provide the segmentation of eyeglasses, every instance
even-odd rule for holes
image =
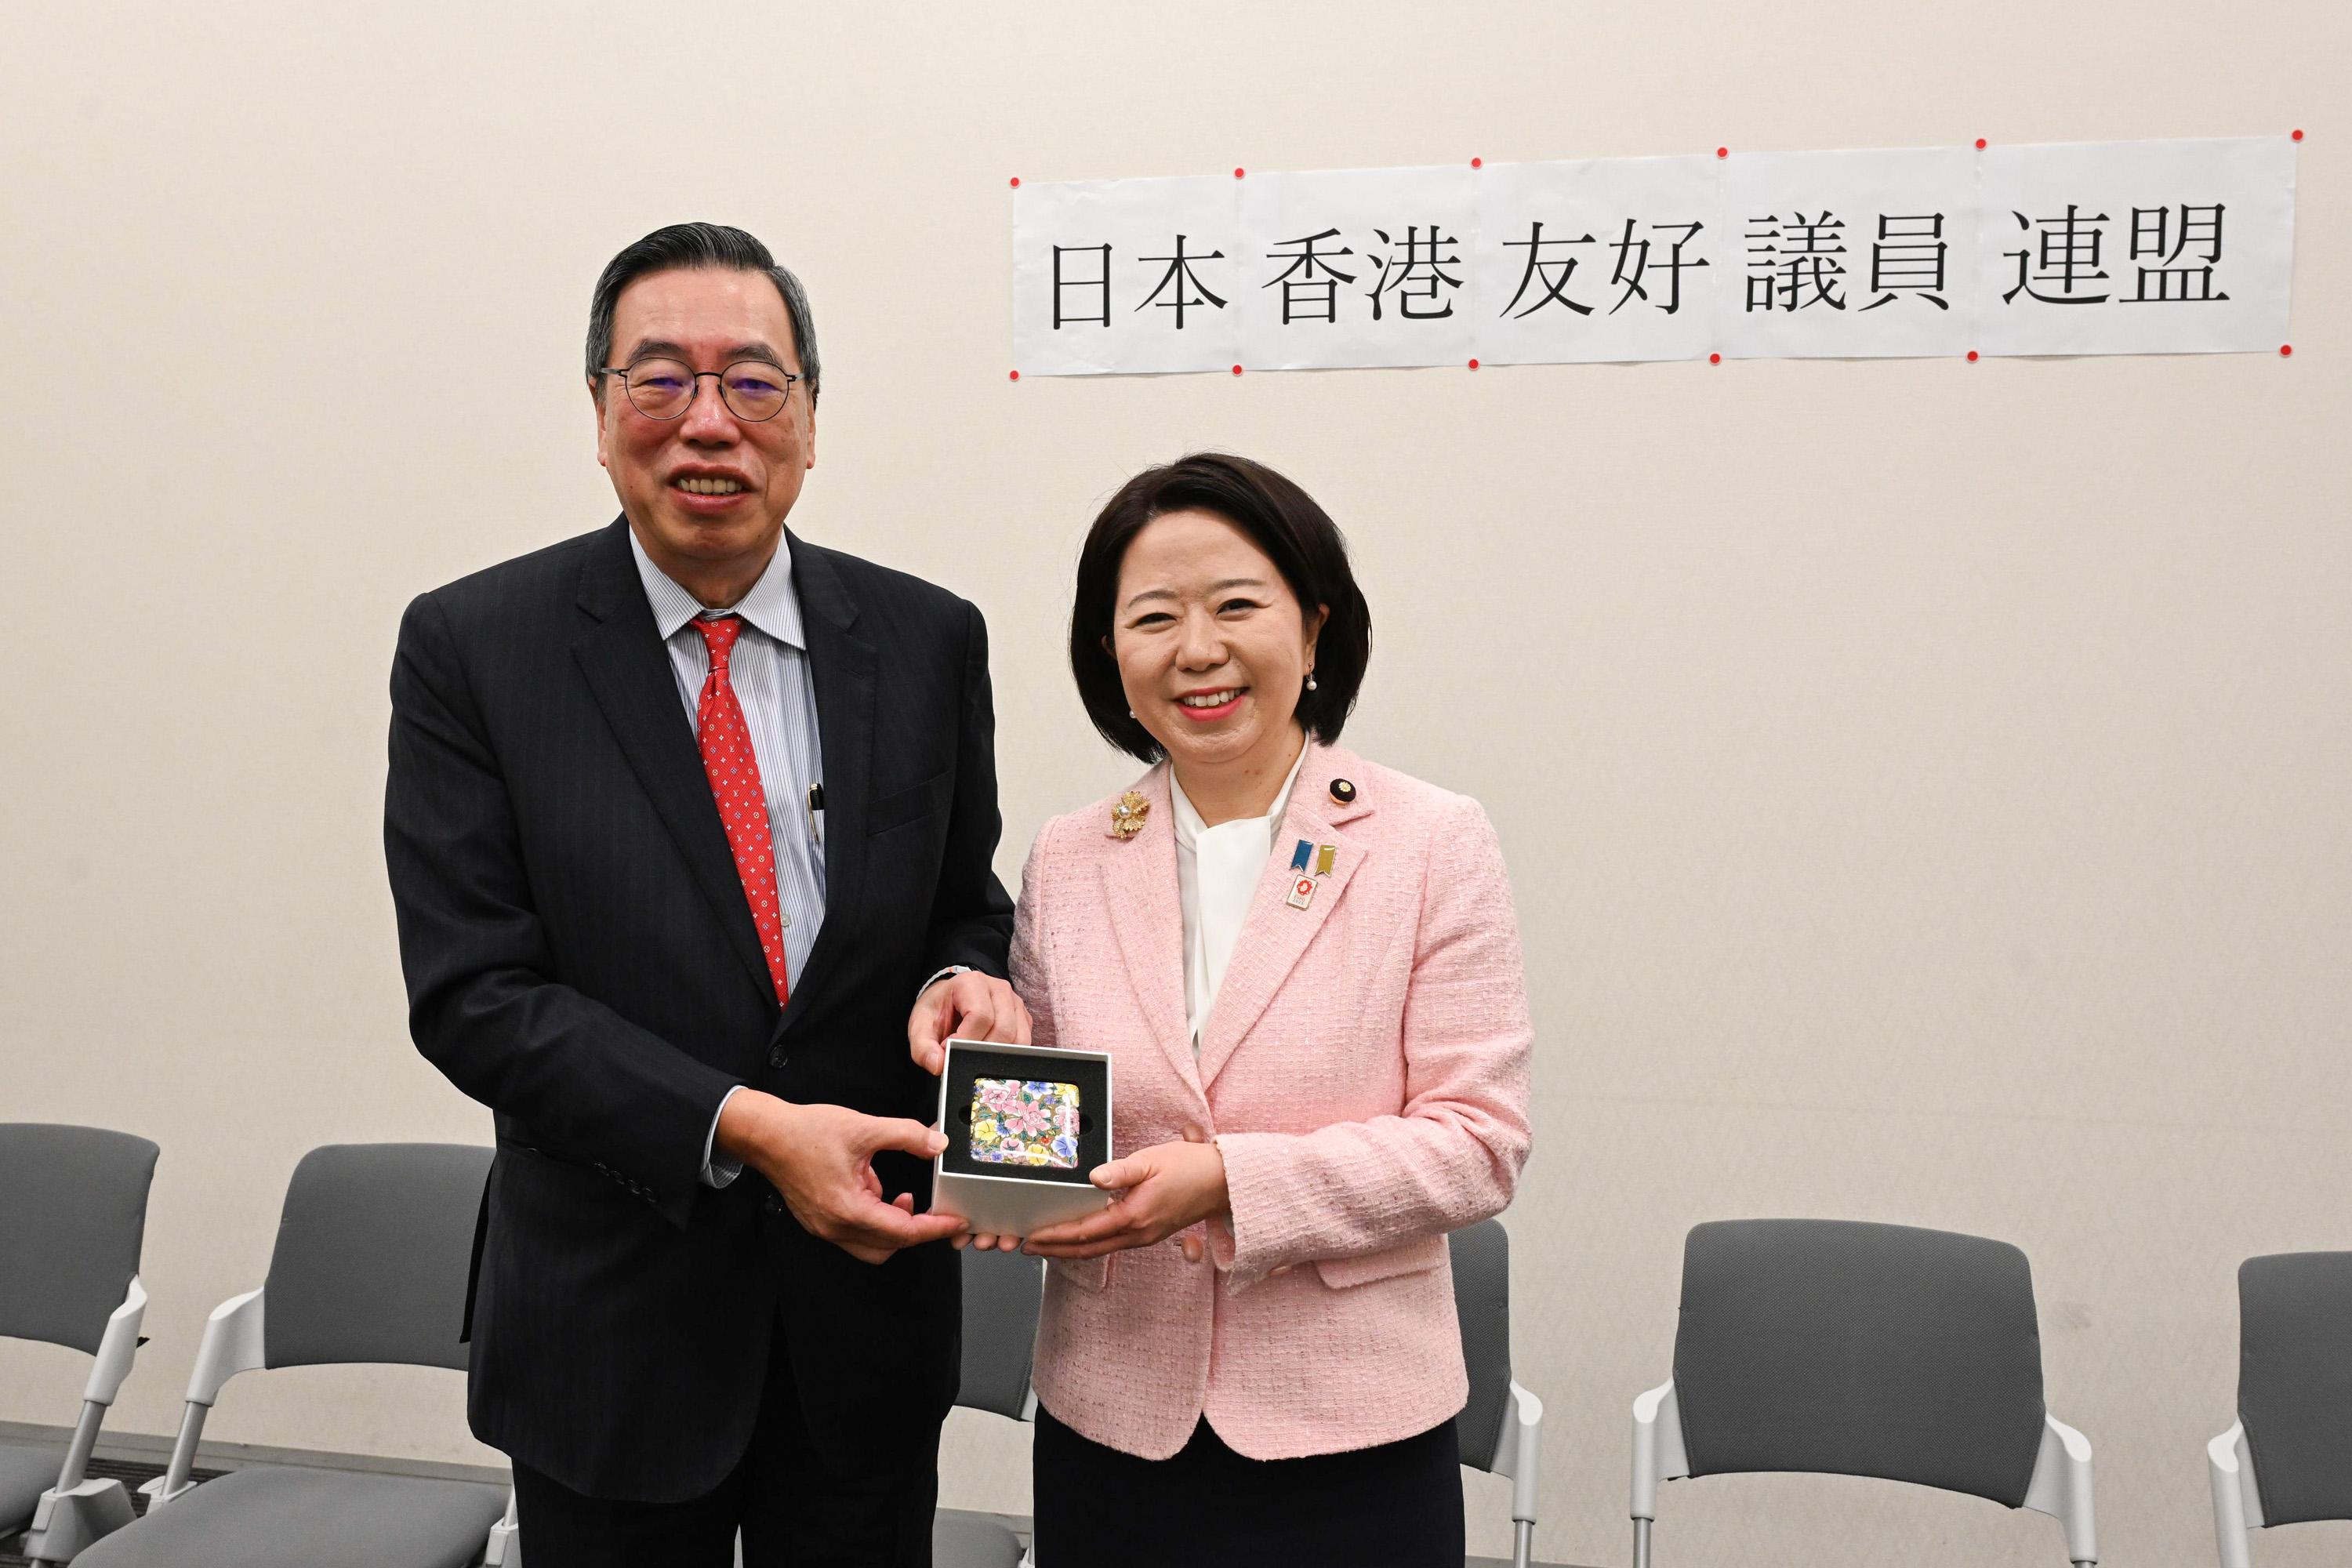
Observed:
[[[726,407],[740,420],[756,423],[772,419],[784,409],[792,386],[800,377],[764,360],[740,360],[717,372],[698,372],[678,360],[656,357],[641,360],[631,365],[604,367],[601,374],[621,377],[630,403],[642,416],[663,422],[681,418],[692,405],[702,376],[715,378]]]

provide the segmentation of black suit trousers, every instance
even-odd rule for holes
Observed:
[[[513,1469],[526,1562],[571,1568],[730,1568],[739,1528],[747,1568],[929,1568],[940,1428],[932,1425],[927,1438],[909,1431],[887,1456],[840,1444],[812,1426],[784,1345],[772,1344],[752,1440],[733,1472],[709,1495],[673,1504],[589,1498],[519,1462]]]

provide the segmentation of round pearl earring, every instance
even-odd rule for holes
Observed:
[[[1318,690],[1318,685],[1313,673],[1310,669],[1306,678],[1305,687],[1307,691],[1312,692]]]

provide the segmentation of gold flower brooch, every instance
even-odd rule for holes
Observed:
[[[1145,824],[1150,809],[1150,801],[1139,792],[1129,791],[1112,807],[1111,833],[1122,841],[1130,838],[1141,830]]]

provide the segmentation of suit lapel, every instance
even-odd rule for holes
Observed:
[[[1202,1084],[1210,1084],[1271,1003],[1339,902],[1368,851],[1339,828],[1370,809],[1361,796],[1336,810],[1328,792],[1333,778],[1351,770],[1352,757],[1318,745],[1298,775],[1287,809],[1204,1029],[1199,1068]],[[1331,874],[1318,878],[1308,909],[1299,910],[1287,902],[1293,881],[1293,856],[1298,841],[1335,849]],[[1309,876],[1314,871],[1315,853],[1310,849]]]
[[[673,671],[639,579],[623,519],[612,525],[592,548],[583,575],[579,606],[597,623],[572,644],[574,658],[625,756],[725,931],[727,939],[763,994],[772,997],[772,984],[689,721],[683,712]]]
[[[1192,1047],[1185,997],[1185,959],[1173,824],[1165,764],[1138,784],[1150,806],[1142,829],[1129,839],[1118,840],[1103,824],[1106,838],[1099,851],[1099,871],[1111,929],[1151,1034],[1177,1074],[1198,1093],[1203,1083]]]
[[[843,947],[856,940],[853,925],[864,868],[867,797],[872,773],[878,661],[875,647],[853,634],[859,610],[830,560],[787,531],[785,538],[802,610],[816,704],[825,809],[824,822],[825,919],[781,1022],[787,1028],[806,1011],[807,1000]]]

